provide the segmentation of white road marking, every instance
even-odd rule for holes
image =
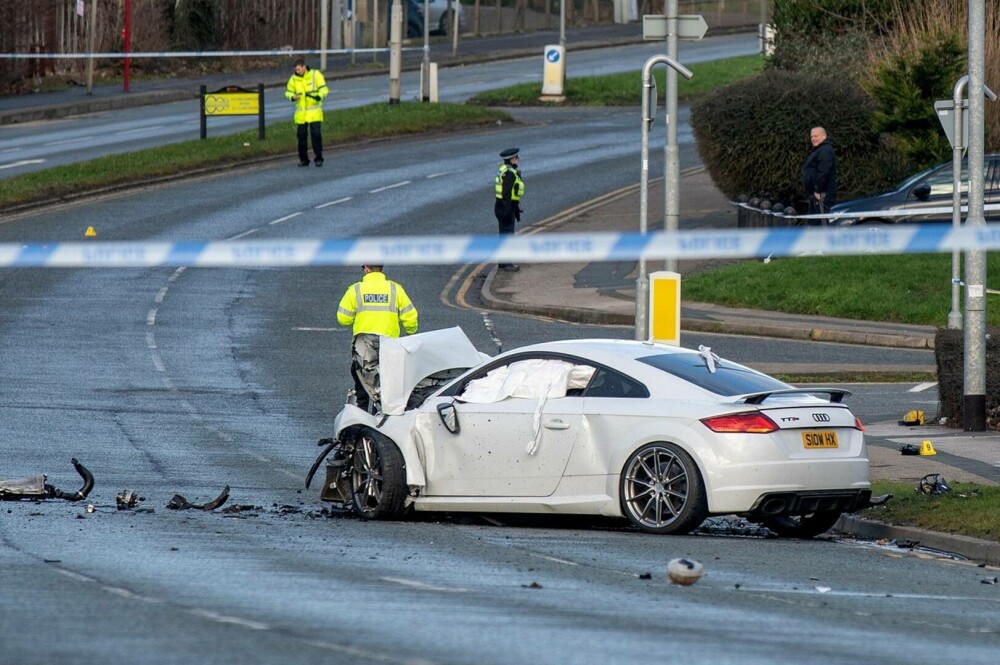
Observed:
[[[6,164],[0,165],[0,169],[6,169],[15,168],[28,165],[45,163],[43,162],[47,161],[43,159],[33,159],[29,160],[23,160]]]
[[[146,132],[150,130],[163,128],[163,125],[153,125],[155,126],[144,127],[121,131],[116,131],[115,134],[120,136],[126,134],[131,133],[135,133]]]
[[[252,229],[245,232],[236,235],[229,238],[229,240],[236,240],[250,235],[256,232],[258,229]]]
[[[315,209],[321,209],[326,207],[335,205],[349,201],[353,199],[350,195],[339,199],[322,204],[315,206],[314,210]]]
[[[467,589],[454,587],[444,587],[427,584],[416,580],[412,580],[404,578],[388,577],[380,577],[381,580],[408,587],[422,590],[452,593],[460,593],[467,592]]]
[[[304,644],[315,647],[361,658],[367,660],[373,660],[381,662],[393,663],[395,665],[433,665],[433,661],[421,659],[403,659],[397,654],[386,654],[378,653],[362,649],[353,646],[318,640],[305,640]]]
[[[77,581],[92,583],[96,583],[98,580],[94,578],[61,568],[57,568],[53,569],[58,573]]]
[[[291,329],[295,331],[318,332],[329,332],[346,331],[346,328],[332,328],[310,327],[294,327]]]
[[[440,177],[453,174],[459,173],[459,171],[450,171],[446,172],[442,172],[430,174],[424,177],[427,179],[431,179]]]
[[[286,221],[303,214],[302,212],[296,212],[274,220],[267,223],[270,225],[274,225]]]
[[[149,327],[155,325],[156,318],[157,314],[157,308],[153,308],[148,312],[146,322]]]
[[[54,146],[61,145],[78,142],[95,139],[95,136],[85,136],[72,139],[68,139],[60,141],[51,142],[43,144],[45,146]]]
[[[150,603],[158,603],[163,601],[157,599],[136,594],[126,589],[120,587],[102,586],[103,590],[123,598]]]
[[[206,610],[198,609],[192,609],[187,611],[193,615],[211,620],[220,623],[239,625],[254,630],[269,630],[270,626],[264,623],[254,621],[237,617],[229,616]]]
[[[740,593],[744,592],[767,593],[780,593],[800,595],[805,594],[821,594],[835,596],[867,598],[889,598],[893,600],[926,600],[950,602],[961,601],[982,601],[992,603],[1000,603],[1000,598],[994,598],[967,596],[960,596],[888,592],[819,590],[829,588],[823,587],[788,589],[740,586],[735,592]]]
[[[401,182],[379,188],[369,191],[369,193],[377,193],[391,189],[401,187],[411,183],[411,181],[407,180]]]
[[[573,566],[578,566],[579,564],[575,562],[541,554],[529,552],[529,555],[534,557],[568,565]]]
[[[922,392],[927,390],[933,387],[937,386],[937,382],[925,382],[913,387],[907,392]]]

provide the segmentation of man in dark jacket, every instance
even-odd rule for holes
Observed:
[[[836,160],[832,144],[824,128],[815,126],[810,133],[810,139],[813,149],[806,159],[803,168],[802,176],[808,202],[808,214],[825,213],[835,203],[837,191],[836,170]]]

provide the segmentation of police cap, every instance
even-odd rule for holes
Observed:
[[[500,157],[505,160],[511,159],[517,156],[519,152],[519,148],[510,148],[500,152]]]

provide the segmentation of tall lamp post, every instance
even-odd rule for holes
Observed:
[[[985,362],[985,314],[986,252],[980,249],[969,250],[966,256],[966,323],[964,331],[964,383],[963,410],[965,431],[986,431]],[[969,77],[969,103],[970,115],[968,163],[969,173],[969,198],[967,224],[974,227],[985,227],[984,190],[984,171],[985,57],[985,0],[969,0],[968,53]]]
[[[642,69],[642,125],[639,230],[644,236],[648,231],[648,191],[649,169],[649,134],[655,115],[656,89],[652,74],[653,67],[658,64],[668,64],[668,71],[679,72],[688,79],[692,78],[693,73],[670,56],[656,55],[647,60]],[[640,256],[636,284],[635,340],[647,340],[648,322],[648,282],[645,258]],[[667,117],[668,133],[669,138],[669,127],[677,120],[668,113]],[[668,98],[667,105],[668,110],[670,106]]]

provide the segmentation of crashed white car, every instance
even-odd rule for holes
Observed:
[[[366,519],[398,519],[408,511],[592,514],[627,518],[640,531],[676,535],[696,529],[708,515],[739,514],[782,535],[807,538],[829,530],[841,514],[870,506],[869,462],[861,423],[841,400],[849,392],[838,388],[796,388],[754,370],[720,358],[704,347],[698,351],[645,342],[602,339],[556,341],[516,349],[492,358],[479,353],[458,327],[394,340],[383,339],[380,362],[383,413],[375,416],[348,404],[336,418],[335,433],[309,473],[309,480],[330,451],[321,499],[344,503]]]

